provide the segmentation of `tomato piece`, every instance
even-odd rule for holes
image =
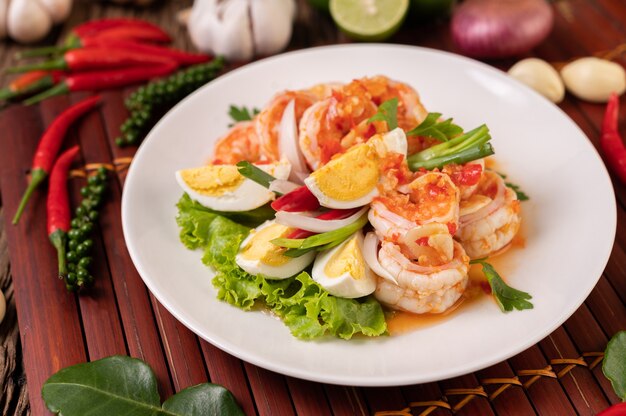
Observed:
[[[453,182],[457,185],[471,186],[476,185],[479,181],[481,177],[483,169],[480,164],[467,164],[457,171],[452,174],[452,178]]]
[[[449,233],[454,236],[457,230],[457,226],[454,222],[450,222],[446,224],[448,229]]]
[[[301,212],[317,210],[320,206],[318,199],[314,196],[306,186],[302,186],[290,192],[281,196],[271,203],[271,207],[276,211]]]
[[[428,245],[429,237],[422,237],[417,240],[416,239],[416,244],[420,246],[426,246]]]

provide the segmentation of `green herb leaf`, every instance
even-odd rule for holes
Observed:
[[[207,383],[186,389],[173,396],[161,407],[155,375],[149,366],[139,359],[121,356],[114,356],[88,363],[78,364],[61,370],[49,378],[43,385],[42,395],[48,409],[54,413],[66,416],[106,416],[131,414],[135,416],[197,416],[209,414],[230,415],[243,415],[232,394],[222,386]]]
[[[612,386],[616,394],[622,401],[626,401],[626,331],[620,331],[613,336],[607,345],[603,361],[602,370],[606,378],[610,380]]]
[[[245,177],[257,183],[266,188],[269,188],[271,182],[275,180],[276,178],[247,161],[242,161],[237,163],[237,167],[240,174]],[[275,192],[279,196],[283,194]]]
[[[470,261],[470,264],[480,264],[490,286],[494,297],[498,305],[503,312],[508,312],[514,309],[518,310],[531,309],[533,308],[533,304],[528,300],[532,298],[530,294],[513,288],[507,285],[497,272],[492,265],[486,262],[485,259],[478,259]]]
[[[529,200],[529,196],[524,192],[520,189],[519,185],[514,184],[510,182],[505,182],[505,185],[513,190],[516,194],[519,201],[524,201]]]
[[[318,234],[302,239],[296,239],[278,238],[271,241],[274,244],[281,247],[285,247],[289,249],[284,254],[289,257],[298,257],[310,251],[315,250],[322,251],[336,246],[340,244],[366,225],[368,221],[367,213],[365,213],[354,222],[350,224],[332,231]]]
[[[367,120],[368,124],[374,121],[385,121],[390,131],[398,127],[397,114],[398,102],[398,98],[393,98],[384,102],[379,106],[376,114],[375,114]]]
[[[238,107],[231,105],[228,114],[234,122],[249,121],[253,119],[255,115],[256,115],[261,111],[257,108],[249,109],[244,106]]]
[[[459,126],[452,123],[453,119],[451,118],[440,122],[441,113],[429,113],[422,123],[413,129],[407,132],[407,136],[413,136],[430,137],[445,142],[456,136],[463,133],[463,129]]]

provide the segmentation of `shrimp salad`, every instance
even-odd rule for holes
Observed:
[[[203,261],[217,272],[213,280],[220,299],[247,310],[261,303],[282,319],[296,337],[308,339],[328,334],[347,339],[358,333],[373,336],[387,334],[385,319],[398,310],[414,314],[440,314],[449,310],[462,301],[470,283],[468,275],[472,263],[482,267],[485,285],[503,311],[531,309],[530,295],[507,285],[487,259],[508,249],[521,226],[520,203],[516,187],[504,182],[503,175],[487,168],[484,159],[494,153],[488,128],[484,125],[468,131],[424,107],[417,92],[410,85],[382,76],[360,78],[346,84],[326,83],[301,90],[280,92],[261,110],[230,108],[236,122],[216,144],[209,164],[178,171],[175,177],[185,193],[177,206],[181,240],[190,249],[204,248]]]

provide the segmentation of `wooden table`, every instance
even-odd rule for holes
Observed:
[[[282,376],[241,361],[204,342],[175,320],[148,292],[131,263],[120,231],[120,198],[125,172],[120,170],[102,215],[95,253],[98,278],[94,288],[79,296],[68,294],[54,275],[54,253],[45,236],[45,215],[41,209],[43,193],[37,193],[18,228],[8,223],[26,183],[25,175],[40,131],[68,104],[79,100],[85,93],[50,100],[35,108],[14,106],[0,113],[0,176],[4,221],[0,221],[0,285],[10,301],[8,316],[0,327],[0,410],[5,414],[26,414],[23,383],[20,379],[20,349],[16,347],[15,298],[32,415],[46,415],[39,391],[46,378],[61,367],[114,354],[128,354],[146,360],[156,372],[163,398],[187,386],[210,380],[230,388],[248,415],[368,415],[448,414],[452,411],[466,415],[565,415],[576,414],[591,415],[619,401],[597,365],[609,337],[626,326],[626,242],[625,217],[626,190],[622,184],[614,182],[618,203],[618,232],[612,256],[598,284],[581,308],[561,327],[534,346],[504,362],[462,377],[414,386],[379,388],[360,388],[325,385]],[[626,40],[626,3],[614,0],[563,0],[554,2],[556,25],[548,40],[533,53],[554,63],[613,49]],[[82,119],[68,142],[81,142],[83,162],[110,162],[132,156],[133,149],[120,150],[112,143],[126,114],[122,102],[129,90],[106,92],[101,110]],[[58,35],[63,35],[73,24],[94,17],[135,14],[163,25],[175,36],[177,46],[188,46],[184,31],[175,21],[175,12],[190,2],[173,0],[152,10],[138,11],[88,2],[77,4],[69,22]],[[301,0],[291,48],[348,42],[337,32],[329,17],[312,10],[305,0]],[[426,24],[409,23],[390,41],[454,51],[446,23]],[[583,130],[596,146],[604,106],[585,103],[568,96],[560,106]],[[9,43],[0,50],[0,65],[5,68],[18,47]],[[70,183],[75,200],[82,180],[77,178]],[[506,70],[514,61],[493,61],[493,65]],[[625,131],[626,101],[622,105],[621,132]],[[14,280],[14,290],[9,281],[9,256]]]

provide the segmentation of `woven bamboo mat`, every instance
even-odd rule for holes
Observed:
[[[162,398],[186,387],[209,380],[222,384],[232,391],[248,415],[368,415],[445,415],[453,413],[468,415],[592,415],[618,400],[598,366],[609,336],[626,327],[626,234],[625,187],[615,182],[618,205],[618,229],[615,247],[603,276],[587,300],[566,323],[536,345],[506,361],[468,375],[434,383],[401,387],[363,388],[326,385],[286,377],[245,363],[201,340],[173,318],[146,289],[130,261],[121,232],[120,198],[128,163],[135,150],[117,148],[113,142],[126,115],[122,100],[128,91],[105,92],[103,106],[77,123],[65,145],[80,143],[83,167],[104,163],[115,172],[107,204],[103,207],[95,250],[95,287],[81,295],[68,294],[54,275],[55,255],[45,233],[44,191],[36,193],[18,228],[8,223],[25,186],[32,155],[41,132],[60,111],[87,94],[56,98],[31,108],[13,106],[0,113],[0,186],[21,339],[33,415],[46,415],[39,391],[46,378],[61,367],[114,354],[128,354],[146,360],[157,373]],[[613,49],[626,40],[626,3],[613,0],[562,0],[554,3],[556,26],[548,40],[536,50],[536,55],[554,63]],[[335,30],[327,18],[313,11],[302,1],[291,48],[346,42]],[[446,24],[406,27],[392,41],[452,51]],[[596,146],[604,107],[568,98],[559,106],[578,124]],[[142,15],[180,32],[174,22],[173,11],[180,2]],[[90,5],[74,19],[122,13],[102,6]],[[75,202],[85,178],[79,169],[69,184]],[[490,62],[505,70],[512,62]],[[5,274],[0,257],[0,277]],[[622,120],[621,131],[625,132],[626,123]],[[626,102],[621,113],[626,115]]]

